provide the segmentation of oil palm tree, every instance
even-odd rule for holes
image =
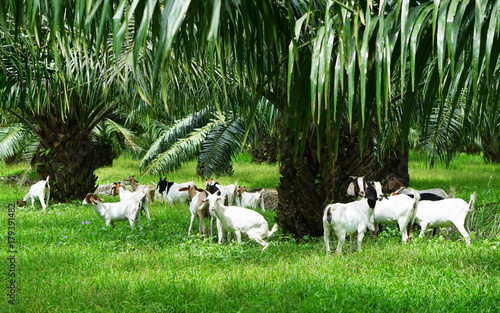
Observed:
[[[498,65],[499,0],[463,1],[425,1],[413,2],[405,0],[357,1],[223,1],[179,0],[165,2],[155,1],[100,1],[85,5],[83,1],[63,3],[54,10],[47,10],[49,25],[61,38],[70,38],[75,31],[81,31],[95,50],[102,51],[107,38],[112,38],[115,55],[121,51],[129,25],[134,24],[134,60],[139,60],[140,53],[153,42],[151,81],[159,83],[160,93],[165,94],[172,78],[196,75],[189,65],[195,62],[208,64],[212,82],[221,73],[221,77],[236,77],[243,88],[251,90],[254,96],[249,105],[248,120],[254,118],[258,101],[264,96],[283,113],[284,138],[278,218],[286,233],[320,235],[318,225],[324,203],[343,200],[344,177],[357,171],[378,176],[373,160],[375,135],[393,108],[396,83],[401,107],[401,145],[404,150],[417,99],[422,99],[424,128],[435,107],[443,108],[449,90],[452,109],[458,105],[457,98],[463,89],[469,91],[471,101],[466,103],[465,112],[469,112],[474,105],[485,106],[479,99],[486,98],[486,86]],[[0,15],[0,23],[5,26],[11,13],[19,26],[24,16],[29,16],[28,27],[40,31],[36,17],[46,13],[43,5],[31,6],[25,11],[18,9],[16,1],[8,1]],[[219,111],[231,104],[228,100],[226,88],[222,88],[223,101],[213,101]],[[70,32],[62,31],[64,17],[77,22],[68,25]],[[470,73],[469,79],[459,73],[457,66],[459,59],[463,62],[463,73]],[[162,95],[164,105],[172,108],[176,105]],[[224,79],[222,85],[230,83]]]

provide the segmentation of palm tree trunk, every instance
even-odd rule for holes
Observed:
[[[284,233],[293,234],[297,236],[323,236],[322,216],[325,206],[330,203],[350,201],[346,193],[349,176],[365,176],[367,180],[374,179],[379,173],[373,147],[372,139],[361,155],[357,136],[352,136],[345,122],[341,130],[339,148],[339,152],[333,167],[328,160],[328,145],[324,139],[321,149],[322,160],[318,160],[315,130],[311,126],[311,132],[302,139],[307,141],[305,150],[302,158],[294,160],[294,147],[290,145],[287,137],[284,145],[280,170],[281,178],[278,188],[278,199],[277,220]],[[353,134],[358,132],[354,129]]]
[[[97,178],[94,174],[94,171],[101,162],[95,150],[95,147],[89,134],[83,133],[76,121],[69,121],[65,122],[53,120],[47,123],[47,131],[41,130],[36,132],[40,139],[40,143],[36,153],[31,162],[31,166],[35,167],[41,180],[50,175],[51,195],[51,200],[58,202],[64,202],[77,199],[82,199],[87,193],[95,191],[95,185]]]
[[[483,149],[483,158],[485,162],[500,163],[500,135],[496,138],[493,137],[495,136],[488,136],[483,134],[481,138],[482,145]]]

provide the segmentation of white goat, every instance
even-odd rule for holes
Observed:
[[[247,190],[246,186],[242,186],[244,187],[238,187],[236,191],[235,201],[237,206],[241,207],[242,206],[241,203],[242,194],[245,192],[248,192],[248,188]]]
[[[115,196],[119,194],[120,200],[120,201],[124,201],[131,198],[135,198],[140,200],[141,202],[141,212],[144,211],[148,220],[150,220],[150,215],[148,207],[148,199],[147,195],[144,191],[131,192],[131,191],[125,189],[123,185],[119,182],[114,182],[111,191],[111,195]],[[144,194],[146,194],[146,197],[141,196]]]
[[[139,225],[139,221],[141,206],[141,199],[146,198],[146,194],[142,192],[137,192],[138,197],[132,197],[126,200],[121,200],[120,202],[102,203],[103,199],[91,193],[87,194],[82,204],[92,204],[95,211],[107,225],[105,226],[115,226],[115,221],[129,221],[131,228],[134,228],[135,220]]]
[[[419,199],[417,191],[410,189],[412,193],[413,197],[411,197],[405,194],[395,195],[377,202],[368,228],[376,233],[378,232],[378,224],[397,224],[401,233],[403,243],[407,243],[408,239],[411,239],[411,229],[415,215]]]
[[[46,212],[46,208],[48,205],[50,197],[50,193],[49,176],[47,176],[46,180],[39,181],[31,186],[28,192],[22,200],[17,200],[17,205],[21,207],[25,206],[27,201],[31,198],[32,207],[34,207],[35,198],[39,198],[41,204],[44,211]]]
[[[249,193],[251,192],[243,192],[241,195],[241,206],[243,207],[250,208],[255,210],[259,204],[262,211],[263,212],[265,212],[264,199],[262,195],[262,190],[258,192]]]
[[[330,235],[332,228],[338,239],[337,253],[342,253],[342,247],[345,241],[346,235],[351,235],[351,250],[352,252],[354,238],[353,234],[357,233],[358,252],[361,252],[361,245],[365,231],[370,222],[371,217],[376,204],[383,197],[380,182],[368,182],[364,198],[350,203],[337,203],[326,206],[323,217],[324,237],[327,252],[330,252]]]
[[[147,195],[148,201],[149,202],[154,203],[155,193],[155,186],[149,184],[145,185],[141,185],[137,184],[139,183],[134,177],[134,175],[127,177],[127,179],[123,181],[126,182],[131,185],[134,192],[139,191],[143,192]]]
[[[415,218],[415,222],[420,225],[421,229],[419,237],[423,237],[425,232],[428,227],[446,227],[455,226],[465,239],[467,244],[470,244],[470,236],[465,228],[465,220],[467,216],[473,209],[476,197],[475,198],[475,192],[471,194],[469,204],[460,198],[446,199],[438,201],[420,201],[417,210]]]
[[[188,187],[184,187],[180,189],[182,191],[187,190],[191,198],[190,209],[191,215],[190,224],[188,232],[188,236],[190,236],[195,219],[197,215],[199,219],[199,228],[200,234],[203,234],[205,238],[207,235],[206,227],[204,221],[205,217],[209,219],[209,237],[213,236],[213,220],[209,213],[207,203],[203,202],[203,200],[208,194],[206,191],[197,187],[193,184]]]
[[[209,194],[203,201],[209,203],[209,209],[215,212],[215,214],[225,230],[235,234],[238,242],[241,242],[242,236],[245,236],[256,241],[263,246],[262,252],[266,250],[269,244],[262,239],[267,238],[276,233],[278,226],[276,222],[271,230],[268,229],[268,223],[262,215],[252,210],[235,206],[226,206],[221,202],[225,199],[217,194]]]
[[[223,186],[219,184],[216,185],[221,192],[221,196],[226,198],[227,202],[227,205],[232,206],[230,205],[234,205],[235,200],[237,191],[238,189],[238,182],[237,180],[234,184],[226,185],[228,186]]]

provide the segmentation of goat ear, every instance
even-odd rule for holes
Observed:
[[[183,187],[178,190],[179,191],[187,191],[188,189],[188,187]]]
[[[351,196],[355,196],[355,189],[354,182],[351,182],[348,187],[347,192],[348,195]]]

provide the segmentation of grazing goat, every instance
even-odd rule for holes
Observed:
[[[107,225],[105,226],[115,226],[115,221],[129,221],[131,228],[134,228],[135,220],[139,225],[139,219],[141,207],[141,199],[146,198],[146,194],[142,192],[138,192],[136,196],[131,197],[125,200],[121,200],[120,202],[103,203],[103,199],[89,192],[81,204],[92,204],[95,211]]]
[[[376,234],[378,233],[378,224],[397,224],[401,233],[403,243],[407,243],[408,239],[411,239],[411,229],[415,215],[417,206],[419,201],[419,197],[417,191],[411,189],[413,197],[403,194],[395,195],[377,202],[368,228]]]
[[[27,201],[31,198],[32,207],[34,207],[35,198],[38,197],[44,211],[46,212],[46,208],[48,205],[50,197],[50,193],[49,176],[47,176],[46,180],[39,181],[31,186],[28,192],[22,200],[18,200],[17,203],[18,206],[21,207],[25,206]]]
[[[144,211],[148,220],[150,220],[150,215],[148,207],[148,199],[147,194],[143,191],[132,192],[125,189],[123,185],[119,182],[114,182],[111,191],[110,195],[114,196],[119,195],[120,199],[121,202],[130,198],[139,198],[141,202],[141,210],[140,212]],[[146,194],[146,197],[142,197],[142,194]]]
[[[354,197],[359,200],[363,198],[365,194],[366,183],[364,181],[364,176],[362,177],[350,176],[351,182],[350,182],[347,190],[347,194],[350,196]]]
[[[203,219],[208,218],[209,220],[209,237],[213,236],[213,220],[209,212],[207,203],[203,202],[203,200],[208,194],[206,191],[197,187],[193,184],[188,187],[184,187],[180,189],[182,191],[187,190],[191,198],[190,209],[191,215],[190,224],[188,232],[188,236],[190,236],[194,222],[197,215],[199,219],[199,231],[205,238],[207,235],[206,227]]]
[[[330,235],[332,228],[338,239],[337,253],[342,253],[342,247],[345,241],[346,235],[351,235],[351,252],[353,247],[353,234],[357,233],[358,252],[361,252],[361,245],[365,231],[370,222],[372,214],[378,200],[383,198],[380,182],[369,182],[365,191],[365,195],[363,199],[348,203],[338,203],[327,205],[325,209],[323,217],[324,237],[327,252],[330,252]]]
[[[143,192],[147,195],[148,201],[149,202],[154,203],[155,194],[155,190],[156,188],[152,185],[141,185],[137,184],[140,183],[135,179],[133,175],[128,177],[127,178],[124,182],[128,182],[131,185],[134,192],[138,191],[142,191]]]
[[[436,201],[420,201],[415,218],[415,222],[421,227],[421,231],[419,237],[423,237],[425,232],[428,227],[446,227],[455,226],[465,239],[467,244],[470,244],[470,236],[465,228],[465,220],[467,216],[473,209],[476,198],[475,192],[471,194],[469,203],[465,202],[464,200],[459,198],[447,199]]]
[[[262,190],[258,192],[249,193],[251,192],[243,192],[241,196],[241,206],[243,207],[250,208],[255,210],[259,204],[262,211],[263,212],[265,212],[264,199],[262,195]]]
[[[220,196],[219,192],[215,194],[209,194],[202,202],[209,202],[209,209],[214,212],[218,219],[221,223],[224,230],[235,234],[238,242],[241,242],[242,236],[245,236],[256,241],[263,246],[262,252],[266,250],[269,244],[262,239],[267,238],[276,233],[278,226],[276,222],[271,230],[268,229],[268,223],[262,215],[252,210],[235,206],[225,206],[223,203],[224,198]]]

